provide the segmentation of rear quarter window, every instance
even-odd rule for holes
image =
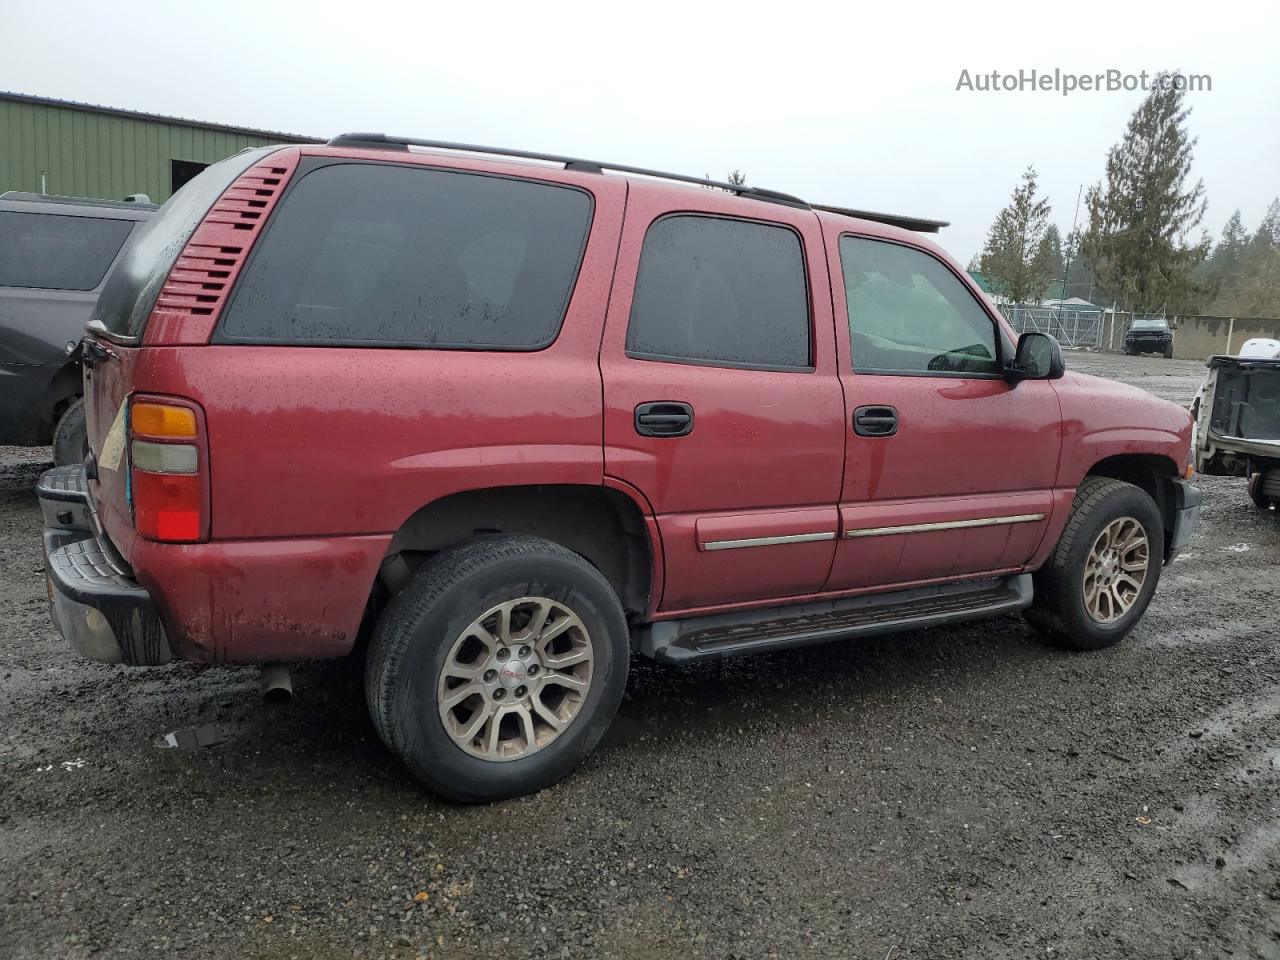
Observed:
[[[113,336],[130,339],[140,337],[163,284],[184,247],[212,205],[240,174],[279,147],[266,147],[242,152],[210,166],[176,192],[149,220],[135,231],[117,264],[108,277],[95,307],[93,318]]]
[[[9,211],[0,212],[0,286],[58,290],[87,291],[97,287],[134,226],[131,220]]]
[[[531,351],[549,345],[557,335],[580,264],[591,217],[591,198],[580,189],[488,175],[386,164],[333,163],[308,172],[292,187],[259,240],[214,338],[221,342],[277,342]]]

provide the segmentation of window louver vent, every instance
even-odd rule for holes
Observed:
[[[253,243],[299,160],[296,149],[277,152],[246,171],[222,194],[193,233],[163,285],[147,325],[146,341],[150,343],[181,344],[207,343],[220,312]]]

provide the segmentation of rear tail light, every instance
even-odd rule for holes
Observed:
[[[130,448],[131,490],[135,527],[144,538],[164,542],[200,542],[208,537],[208,477],[207,444],[199,409],[188,401],[175,398],[139,397],[130,406]]]

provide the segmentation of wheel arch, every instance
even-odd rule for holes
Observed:
[[[41,443],[51,443],[54,431],[62,415],[70,404],[83,395],[83,373],[81,364],[75,360],[61,366],[49,381],[38,416],[38,437]]]
[[[1172,482],[1181,476],[1180,467],[1169,457],[1161,454],[1144,454],[1132,453],[1113,455],[1102,459],[1089,468],[1085,475],[1105,477],[1129,483],[1142,489],[1153,499],[1160,514],[1164,528],[1164,551],[1168,554],[1172,540],[1174,513],[1176,505]]]
[[[577,553],[599,570],[614,588],[628,617],[642,616],[651,608],[651,593],[657,581],[658,556],[644,507],[627,491],[599,485],[549,484],[482,488],[450,494],[423,505],[408,517],[393,536],[382,563],[374,591],[396,592],[413,569],[437,553],[487,535],[522,534],[542,537]]]

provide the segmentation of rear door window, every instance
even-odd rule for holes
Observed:
[[[81,291],[97,288],[134,225],[131,220],[6,211],[0,213],[0,286]]]
[[[846,297],[854,372],[953,375],[999,375],[995,324],[966,287],[941,261],[922,251],[892,242],[845,236],[839,242]]]
[[[643,245],[626,341],[627,355],[635,358],[766,369],[808,369],[811,365],[809,308],[803,252],[799,236],[789,227],[735,219],[681,214],[664,217],[649,227]]]
[[[340,163],[323,166],[303,176],[271,219],[242,276],[215,339],[225,342],[337,343],[467,349],[530,350],[547,346],[557,335],[577,274],[591,218],[591,198],[580,189],[508,178],[401,165]]]

